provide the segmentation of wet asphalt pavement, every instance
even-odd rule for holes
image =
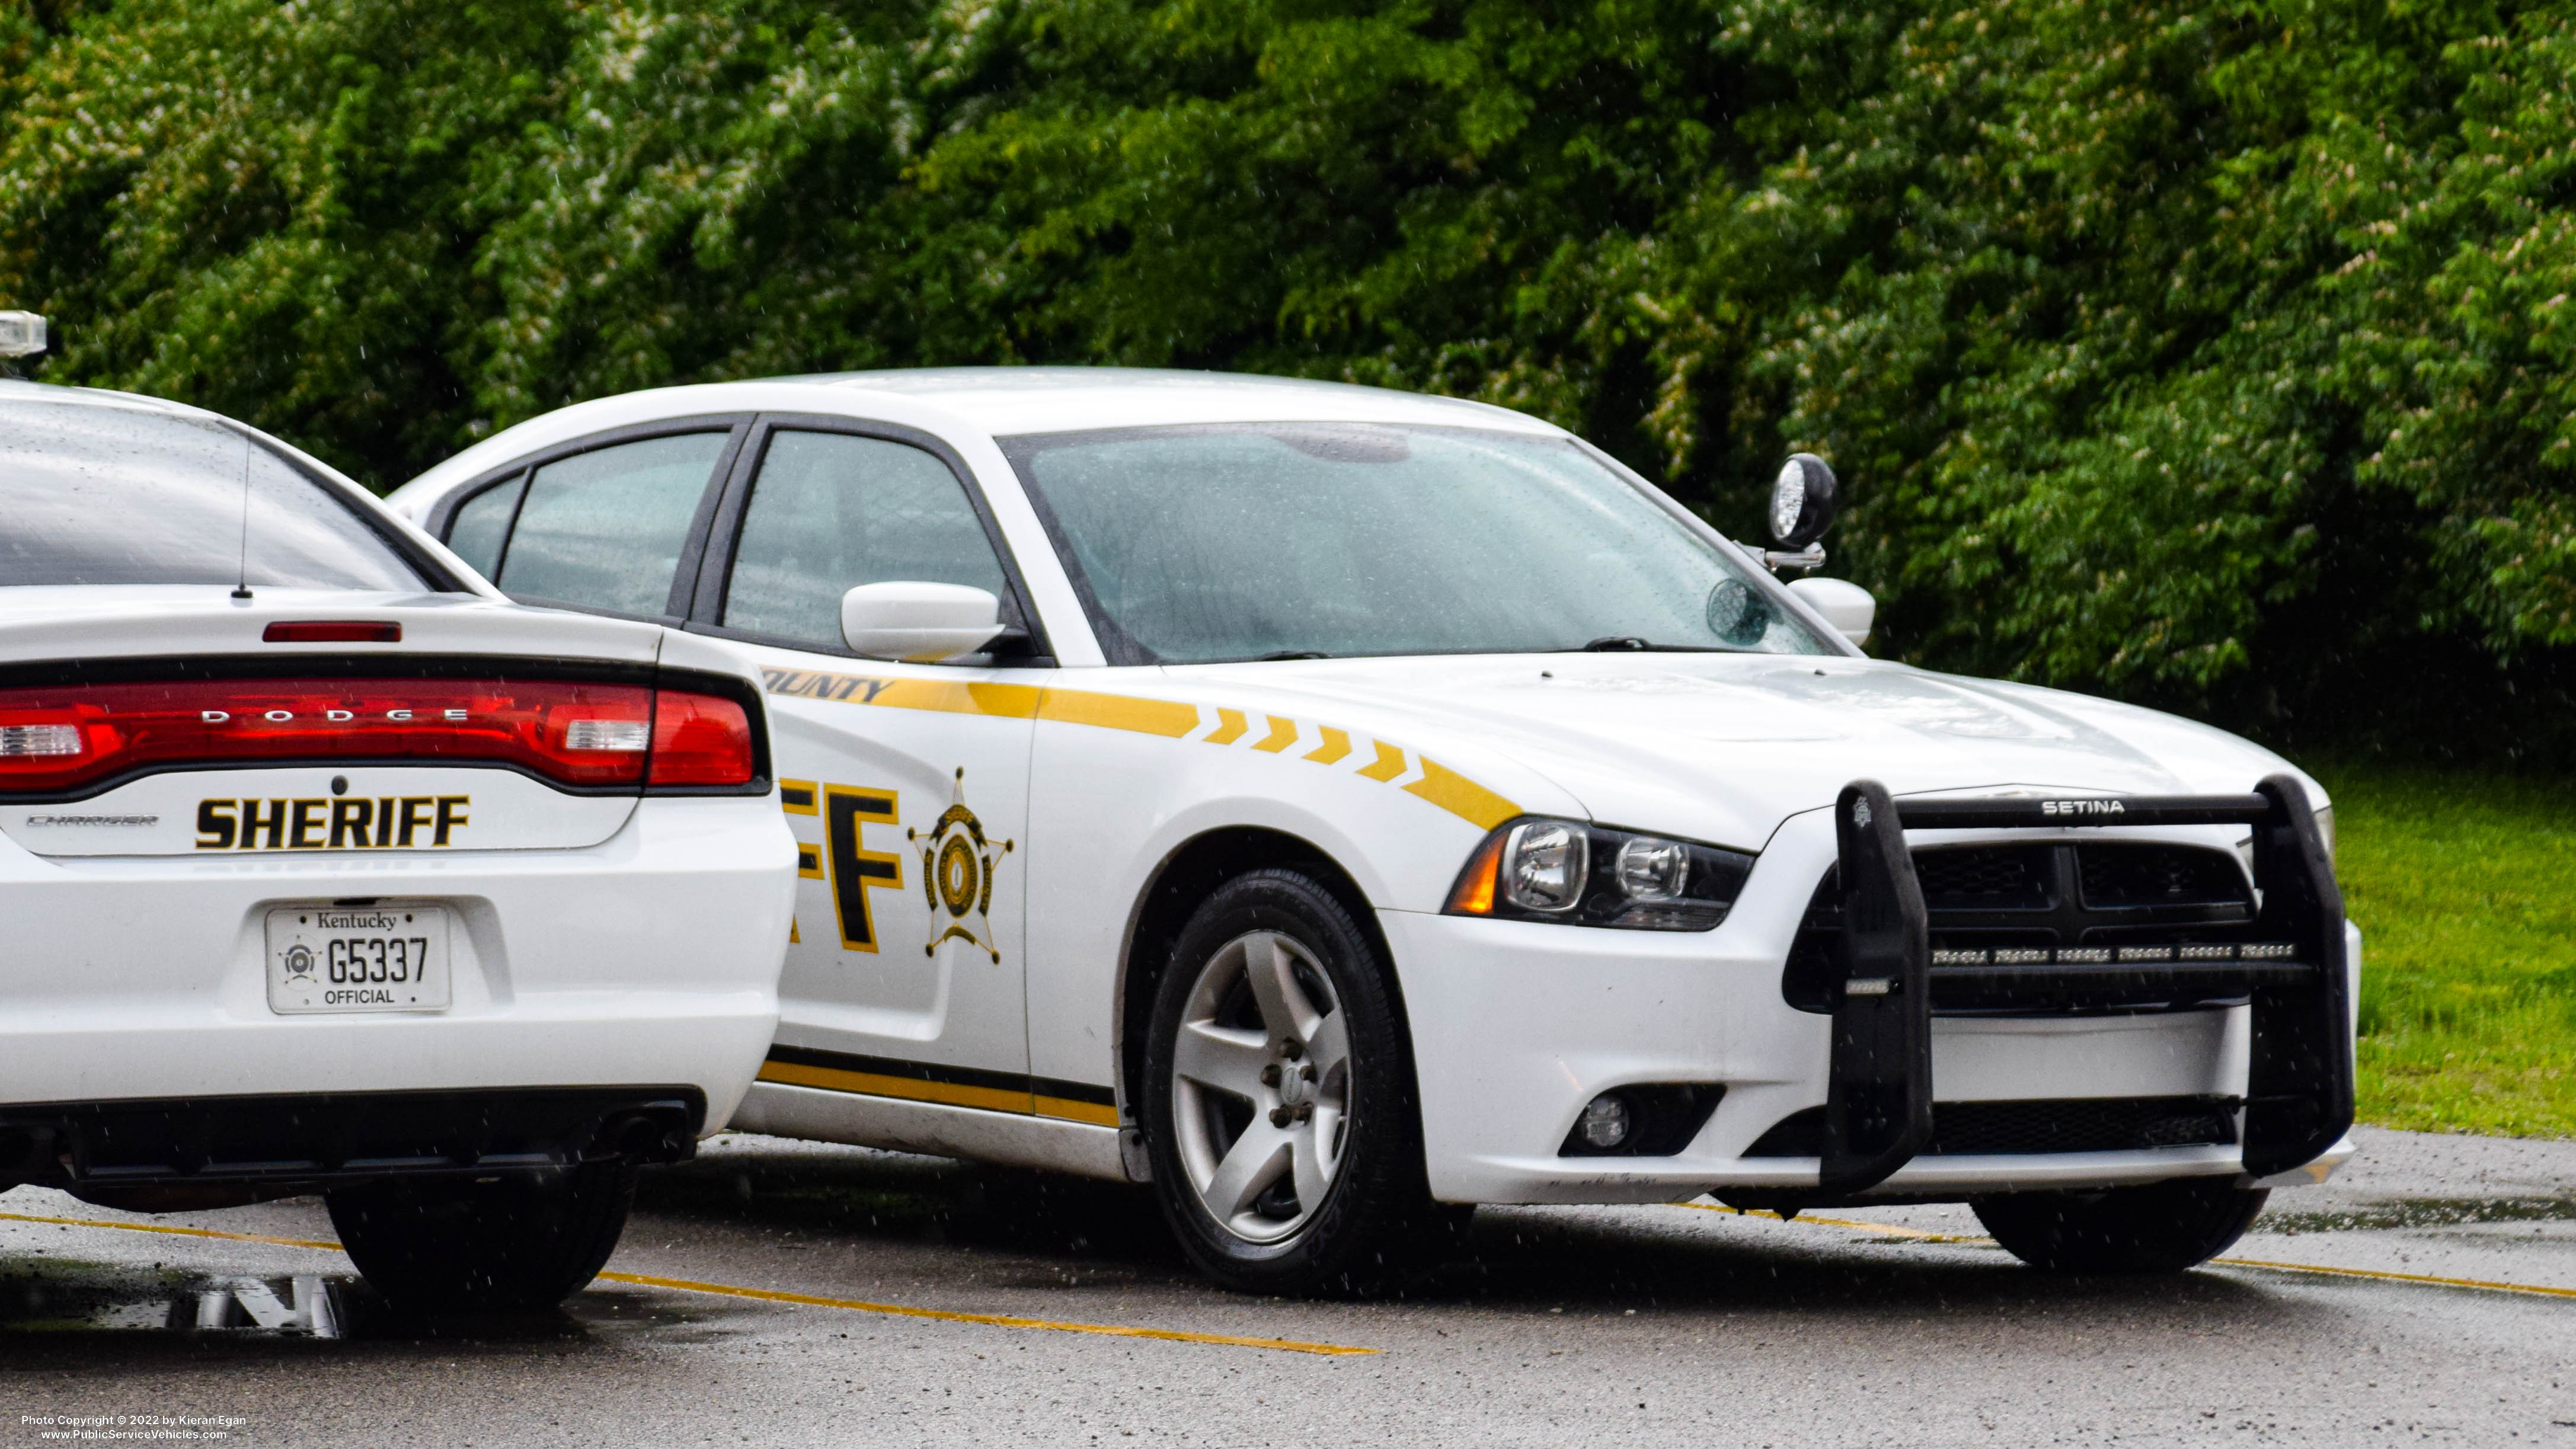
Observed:
[[[2327,1186],[2283,1192],[2226,1264],[2165,1280],[2060,1279],[2025,1270],[1987,1242],[1963,1208],[1855,1210],[1787,1223],[1701,1207],[1482,1210],[1466,1252],[1389,1302],[1340,1304],[1248,1300],[1206,1287],[1179,1260],[1142,1192],[751,1136],[718,1139],[697,1163],[649,1176],[611,1274],[557,1313],[501,1320],[420,1322],[388,1317],[333,1250],[201,1233],[327,1242],[332,1230],[318,1200],[147,1219],[29,1188],[0,1195],[1,1444],[141,1441],[335,1446],[564,1444],[1827,1445],[2206,1443],[2576,1445],[2576,1145],[2364,1131],[2362,1158]],[[52,1439],[66,1420],[121,1417],[87,1440]]]

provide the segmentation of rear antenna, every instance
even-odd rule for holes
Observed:
[[[250,438],[246,434],[241,436],[243,447],[243,480],[240,537],[236,587],[229,597],[236,600],[249,600],[254,596],[247,584],[247,538],[250,510],[252,452]]]

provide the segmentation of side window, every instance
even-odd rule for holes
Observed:
[[[527,476],[523,473],[505,482],[485,489],[459,506],[450,520],[446,542],[451,550],[488,580],[498,571],[508,526],[515,511]]]
[[[745,511],[722,616],[726,627],[840,648],[840,600],[849,587],[875,582],[920,581],[972,585],[1008,598],[1003,571],[964,487],[946,465],[927,452],[896,442],[842,434],[781,430],[772,435]]]
[[[493,581],[512,595],[649,616],[666,613],[679,555],[729,434],[717,431],[653,438],[596,449],[536,469],[530,477]]]

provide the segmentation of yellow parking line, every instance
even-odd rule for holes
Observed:
[[[2576,1288],[2557,1287],[2352,1268],[2233,1258],[2210,1259],[2211,1266],[2226,1266],[2371,1279],[2418,1284],[2576,1299]]]
[[[2343,1267],[2236,1258],[2209,1259],[2208,1265],[2362,1278],[2404,1283],[2567,1298],[2576,1298],[2576,1288],[2570,1288]],[[1997,1246],[1992,1237],[1948,1234],[1864,1221],[1802,1214],[1793,1221],[1852,1229],[1913,1241],[1988,1246]],[[1684,1203],[1675,1206],[1736,1215],[1781,1219],[1779,1214],[1764,1210],[1743,1210],[1720,1204]]]
[[[183,1226],[80,1219],[0,1212],[0,1220],[91,1228],[132,1231],[343,1252],[341,1243],[329,1241],[296,1239],[213,1230]]]
[[[1369,1355],[1380,1349],[1276,1339],[1051,1320],[921,1308],[604,1271],[597,1276],[607,1281],[799,1305],[990,1326],[1221,1345],[1332,1356]]]
[[[1991,1237],[1952,1235],[1859,1220],[1825,1217],[1802,1213],[1794,1220],[1782,1218],[1780,1214],[1767,1210],[1744,1210],[1721,1204],[1681,1203],[1675,1206],[1740,1216],[1764,1217],[1778,1220],[1846,1228],[1892,1237],[1918,1241],[1993,1245]]]
[[[799,1294],[737,1286],[605,1271],[598,1274],[599,1280],[756,1300],[990,1326],[1219,1345],[1331,1356],[1371,1355],[1382,1351],[1371,1348],[1252,1337],[950,1311]],[[0,1220],[64,1226],[142,1232],[332,1251],[346,1251],[338,1242],[288,1238],[178,1226],[7,1213],[0,1213]]]

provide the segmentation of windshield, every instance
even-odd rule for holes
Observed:
[[[1566,439],[1445,428],[1307,424],[1178,427],[1006,438],[1003,446],[1043,510],[1113,663],[1189,663],[1281,657],[1664,648],[1777,653],[1833,653],[1752,581],[1749,562],[1694,530]]]
[[[0,394],[0,586],[212,584],[398,591],[421,591],[425,581],[382,536],[340,499],[246,435],[208,421],[110,405]]]

